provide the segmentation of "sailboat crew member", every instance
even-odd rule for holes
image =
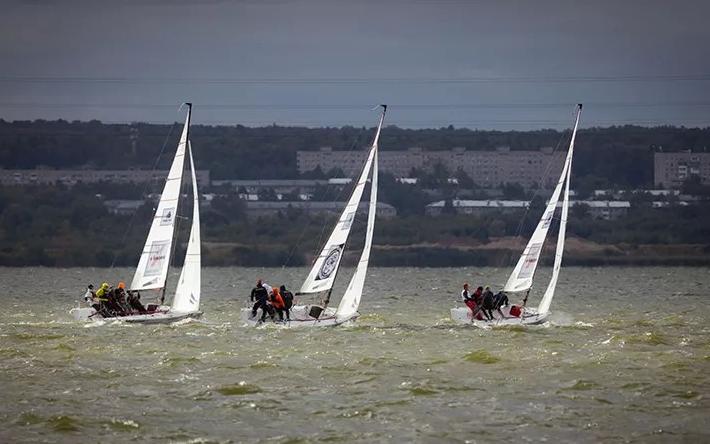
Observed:
[[[468,283],[464,283],[462,292],[461,293],[461,298],[463,303],[467,305],[472,312],[473,312],[476,306],[476,304],[473,298],[472,294],[470,294],[469,289],[469,285]]]
[[[140,294],[138,290],[134,291],[128,290],[126,299],[128,304],[131,308],[131,309],[135,310],[140,314],[145,314],[148,312],[145,307],[140,301]]]
[[[293,305],[294,301],[294,297],[293,293],[286,289],[286,285],[280,285],[280,293],[283,299],[285,305],[284,312],[285,310],[287,320],[290,321],[290,310]]]
[[[494,296],[489,286],[486,287],[482,295],[483,299],[482,304],[482,310],[488,321],[489,320],[493,320],[493,315],[492,310],[495,308],[494,303]]]
[[[256,317],[258,308],[262,308],[262,321],[265,320],[266,313],[270,311],[267,302],[269,294],[261,279],[259,279],[256,284],[255,288],[251,291],[250,299],[252,302],[256,301],[252,308],[252,317]]]
[[[93,284],[89,284],[83,298],[88,303],[89,303],[93,302],[96,296],[94,291],[94,287]]]
[[[506,293],[502,289],[494,296],[493,303],[496,311],[500,314],[501,318],[505,318],[505,316],[501,309],[501,307],[507,306],[509,303],[509,299]]]
[[[274,287],[270,300],[273,308],[279,316],[279,321],[283,321],[284,317],[283,316],[283,312],[285,308],[285,304],[283,299],[280,293],[279,288]]]
[[[473,294],[472,297],[474,301],[479,308],[479,311],[482,304],[482,299],[483,287],[479,286]]]
[[[98,300],[106,300],[106,294],[109,290],[109,283],[105,282],[101,284],[100,288],[96,291],[95,296]]]
[[[84,295],[84,299],[86,303],[92,307],[97,313],[102,311],[101,300],[97,296],[92,283],[87,286],[87,290]]]

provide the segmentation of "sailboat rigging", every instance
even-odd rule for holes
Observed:
[[[502,290],[502,294],[525,294],[522,306],[508,305],[492,311],[493,319],[487,321],[479,306],[472,311],[469,307],[459,307],[451,309],[451,319],[459,323],[473,323],[477,325],[539,324],[546,321],[559,276],[563,254],[569,205],[569,190],[575,141],[583,104],[577,105],[575,121],[569,146],[561,174],[551,197],[533,233]],[[553,267],[552,276],[537,310],[526,306],[529,293],[533,286],[533,282],[539,263],[539,259],[556,210],[559,204],[561,193],[562,198],[560,224]]]
[[[289,326],[326,326],[337,325],[354,320],[359,316],[358,309],[364,287],[372,244],[376,216],[378,179],[378,148],[380,135],[387,109],[387,105],[381,105],[382,111],[375,136],[362,171],[346,205],[328,238],[313,264],[308,275],[296,295],[301,296],[313,296],[324,295],[320,304],[295,305],[291,309]],[[341,262],[366,184],[371,175],[371,184],[365,242],[357,267],[337,308],[328,307],[336,278],[339,274]],[[242,311],[242,317],[245,322],[255,325],[261,321],[251,309],[245,307]]]
[[[135,309],[122,302],[119,298],[108,306],[102,302],[92,303],[91,307],[74,308],[70,312],[76,320],[114,319],[126,322],[152,323],[171,322],[190,317],[199,317],[203,313],[199,311],[201,280],[201,261],[199,199],[194,162],[189,134],[192,107],[191,103],[186,103],[187,115],[176,153],[173,159],[161,196],[154,214],[149,232],[130,286],[127,291],[132,297],[142,291],[157,291],[161,293],[161,305],[151,303],[144,309]],[[192,183],[193,203],[192,223],[184,262],[171,307],[162,305],[167,287],[168,272],[175,245],[177,213],[184,170],[185,156],[189,157]]]

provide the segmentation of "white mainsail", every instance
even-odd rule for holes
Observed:
[[[332,288],[341,260],[344,248],[352,227],[374,158],[384,116],[383,112],[378,128],[376,136],[361,174],[348,202],[324,247],[317,258],[308,276],[304,282],[298,294],[309,294],[327,291]]]
[[[367,223],[365,242],[362,253],[354,274],[336,311],[336,317],[338,321],[346,320],[354,315],[357,311],[363,290],[367,272],[373,237],[377,206],[378,172],[378,164],[377,143],[374,144],[375,151],[372,170],[372,176],[368,218]]]
[[[190,162],[193,194],[193,209],[192,224],[184,263],[171,307],[171,311],[185,313],[195,312],[199,310],[201,287],[201,262],[199,196],[196,179],[196,175],[190,141],[188,141],[188,150]]]
[[[133,290],[161,289],[165,287],[173,241],[176,216],[182,180],[185,154],[188,138],[191,113],[191,107],[188,103],[188,110],[183,130],[161,197],[154,215],[152,224],[130,287]]]
[[[569,149],[569,164],[567,174],[565,179],[565,183],[559,231],[557,241],[556,250],[551,279],[540,303],[538,307],[538,313],[542,315],[548,312],[553,298],[559,276],[563,256],[569,205],[569,196],[570,180],[572,169],[572,152],[574,148],[576,134],[576,130],[572,136]],[[577,122],[581,113],[581,105],[577,117]]]
[[[507,292],[520,292],[528,290],[532,287],[534,275],[539,262],[539,258],[560,197],[561,192],[570,169],[573,150],[573,146],[578,126],[581,109],[577,114],[570,145],[559,181],[534,232],[520,257],[503,290]]]

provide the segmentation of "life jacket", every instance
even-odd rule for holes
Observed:
[[[278,289],[274,288],[273,293],[273,295],[271,301],[273,306],[278,309],[282,309],[286,306],[285,305],[284,301],[279,292]]]
[[[516,317],[520,317],[521,313],[521,311],[520,307],[516,305],[512,305],[509,312],[510,316]]]
[[[506,294],[502,291],[501,291],[494,296],[494,307],[499,308],[508,304],[509,300]]]
[[[102,301],[107,301],[108,299],[107,295],[108,287],[101,286],[96,292],[96,296],[97,300]]]
[[[495,308],[494,305],[494,296],[492,292],[490,291],[486,291],[483,295],[483,301],[482,306],[486,309],[491,309]]]
[[[294,296],[292,292],[285,290],[282,295],[282,297],[284,301],[286,307],[289,308],[293,305],[293,300]]]
[[[257,301],[260,302],[265,303],[268,298],[268,293],[266,289],[262,286],[260,287],[256,287],[252,292],[252,293]]]
[[[474,293],[473,292],[472,298],[475,302],[477,305],[481,305],[482,301],[482,291],[477,289]]]

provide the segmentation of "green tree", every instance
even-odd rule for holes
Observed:
[[[519,200],[526,199],[527,195],[523,187],[518,183],[511,183],[505,182],[502,187],[503,195],[504,199],[513,200]]]
[[[327,172],[326,176],[329,178],[346,178],[348,177],[344,172],[342,168],[332,168]]]
[[[710,195],[710,186],[702,184],[700,176],[696,175],[692,175],[686,179],[681,186],[680,190],[682,194],[688,194],[686,195],[709,197]]]
[[[577,203],[571,207],[571,211],[572,216],[579,219],[583,219],[588,218],[590,213],[590,209],[589,205],[582,203]]]
[[[458,181],[458,187],[466,189],[471,189],[476,188],[476,184],[475,184],[473,179],[460,167],[456,172],[455,176]]]
[[[455,207],[454,207],[452,199],[445,199],[443,208],[442,209],[442,214],[455,215],[457,212]]]
[[[258,201],[277,201],[279,200],[277,195],[273,188],[261,187],[257,193],[258,197]]]
[[[490,222],[487,228],[488,235],[492,237],[501,237],[506,235],[506,222],[500,219],[495,219]]]
[[[419,184],[415,185],[405,184],[399,183],[390,173],[382,173],[379,178],[379,191],[381,201],[393,205],[397,210],[398,215],[401,217],[416,215],[423,215],[429,199]]]

